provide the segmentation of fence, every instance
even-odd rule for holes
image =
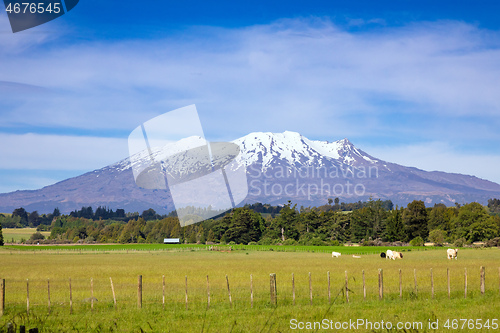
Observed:
[[[105,309],[116,310],[127,307],[160,306],[164,309],[187,310],[197,307],[225,307],[284,306],[326,304],[372,300],[429,298],[442,299],[480,297],[486,293],[500,293],[500,269],[488,277],[486,268],[481,266],[477,272],[469,272],[465,269],[409,270],[387,270],[352,272],[325,272],[323,276],[309,274],[305,276],[290,275],[248,276],[246,287],[242,286],[242,276],[236,276],[237,284],[233,286],[231,276],[184,277],[183,281],[171,280],[164,275],[155,277],[139,275],[135,283],[133,278],[117,281],[91,278],[87,279],[34,279],[28,280],[0,279],[0,317],[11,308],[18,310],[25,304],[27,315],[33,309],[45,308],[50,313],[54,308],[65,309],[71,314],[76,310],[92,311]]]
[[[12,248],[7,251],[11,254],[101,254],[107,254],[111,253],[116,254],[152,253],[173,252],[217,251],[227,252],[236,250],[247,251],[255,251],[296,252],[327,253],[332,253],[332,246],[309,246],[291,245],[287,246],[279,245],[195,245],[188,244],[184,245],[163,245],[162,243],[161,247],[146,247],[142,248],[124,247],[117,245],[113,245],[101,247],[100,246],[74,245],[68,247],[56,245],[49,245],[38,248],[30,245],[29,250],[25,249]],[[380,253],[379,248],[375,247],[370,251],[366,251],[366,247],[342,247],[343,251],[349,255],[366,255]],[[433,249],[435,247],[392,247],[396,250],[414,252],[425,251]]]

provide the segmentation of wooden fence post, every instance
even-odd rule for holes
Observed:
[[[363,292],[364,300],[366,300],[366,291],[365,276],[365,272],[366,271],[362,270],[362,274],[363,286]]]
[[[26,284],[27,288],[27,315],[29,316],[30,301],[29,300],[29,279],[26,280],[27,286]]]
[[[464,298],[467,298],[467,281],[468,283],[467,278],[467,268],[465,268],[464,277]]]
[[[251,273],[250,275],[250,286],[251,296],[250,294],[251,302],[251,308],[253,308],[253,302],[254,298],[253,289],[253,277]]]
[[[434,297],[434,283],[433,274],[433,270],[431,267],[430,271],[431,283],[431,293],[433,299]]]
[[[448,299],[452,298],[451,297],[451,293],[450,280],[450,268],[448,268],[450,267],[446,268],[446,277],[448,281]]]
[[[312,283],[311,272],[309,272],[309,283],[310,299],[310,305],[313,305],[313,300],[312,287]]]
[[[73,312],[73,308],[72,295],[72,289],[71,278],[69,278],[69,284],[70,300],[70,314],[74,313]]]
[[[402,272],[400,268],[399,270],[399,286],[400,298],[402,298]]]
[[[330,271],[327,272],[328,288],[328,303],[331,304],[331,290],[330,275]]]
[[[207,274],[207,310],[210,306],[210,288],[209,281],[209,277]]]
[[[379,290],[379,299],[382,300],[383,298],[383,271],[384,270],[380,269],[378,271]]]
[[[117,308],[117,303],[115,293],[113,282],[111,277],[110,276],[110,281],[112,292],[114,304],[115,311]]]
[[[414,269],[414,279],[415,291],[415,295],[418,296],[418,289],[417,278],[416,269]]]
[[[185,309],[188,310],[188,283],[187,274],[185,277]]]
[[[484,294],[485,292],[485,268],[486,267],[482,266],[480,268],[480,275],[481,279],[480,284],[481,294]]]
[[[227,273],[226,276],[227,287],[228,293],[230,305],[232,308],[232,299],[231,295],[229,282]]]
[[[91,283],[91,310],[93,310],[94,306],[94,294],[93,283],[93,279],[92,277],[90,281]]]
[[[142,307],[142,292],[143,288],[142,281],[142,275],[139,275],[138,277],[138,281],[137,298],[137,305],[140,310]]]
[[[165,308],[165,275],[162,275],[162,305],[164,311]],[[208,275],[207,278],[208,280]]]
[[[276,275],[277,274],[273,273],[271,274],[270,275],[270,293],[271,303],[275,305],[276,307],[277,303],[277,296],[276,279]]]
[[[0,282],[0,317],[3,316],[5,308],[5,279],[1,279]]]
[[[292,291],[293,305],[295,305],[295,286],[294,277],[294,273],[292,273]]]
[[[50,281],[51,280],[47,279],[47,284],[48,300],[48,312],[49,314],[51,310],[51,306],[50,291]]]
[[[349,296],[348,279],[348,274],[346,270],[345,273],[345,286],[346,298],[346,302],[349,303]]]

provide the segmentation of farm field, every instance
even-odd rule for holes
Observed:
[[[337,323],[361,320],[378,323],[380,328],[365,326],[345,329],[323,328],[317,331],[364,331],[387,332],[380,327],[381,320],[393,323],[423,323],[406,332],[475,332],[480,330],[459,327],[447,329],[443,328],[447,319],[480,319],[491,326],[493,319],[500,320],[500,299],[499,284],[500,250],[496,248],[488,249],[459,249],[459,260],[447,260],[445,249],[405,252],[403,260],[392,261],[379,258],[380,248],[375,248],[376,253],[363,255],[358,260],[349,255],[334,258],[328,253],[306,251],[302,252],[257,251],[248,249],[229,252],[186,249],[182,251],[136,251],[128,253],[122,251],[96,252],[62,251],[58,254],[51,250],[43,251],[17,250],[7,246],[0,249],[0,279],[6,279],[6,306],[4,315],[0,319],[0,329],[8,322],[39,328],[43,332],[63,331],[68,332],[278,332],[296,331],[308,322]],[[276,273],[278,294],[276,308],[270,301],[270,273]],[[143,285],[142,309],[138,309],[137,285],[138,275],[142,275]],[[484,266],[486,273],[485,294],[480,293],[480,266]],[[384,295],[379,301],[378,270],[383,269]],[[464,276],[467,268],[468,297],[464,300]],[[96,300],[91,311],[91,277]],[[428,329],[429,320],[439,323],[439,330]],[[30,312],[27,316],[27,278],[29,283]],[[162,275],[165,275],[165,307],[163,307]],[[209,278],[210,306],[207,310],[207,274]],[[402,298],[399,297],[399,269],[402,277]],[[431,267],[434,280],[434,299],[432,295],[430,275]],[[48,279],[50,284],[51,306],[48,314]],[[72,285],[72,314],[70,308],[69,278]],[[447,279],[448,269],[450,273],[450,298],[448,298]],[[114,305],[110,277],[116,294],[116,311]],[[365,275],[366,299],[363,294],[363,270]],[[346,270],[347,274],[349,303],[345,290]],[[253,308],[251,302],[250,275],[253,287]],[[330,275],[330,304],[328,294],[328,271]],[[311,277],[312,305],[310,298],[309,272]],[[482,332],[500,331],[491,327]],[[231,304],[227,287],[228,281],[230,286]],[[417,289],[414,283],[415,270],[417,278]],[[188,300],[186,310],[186,279]],[[295,288],[295,305],[292,299]]]
[[[23,239],[27,240],[30,239],[31,235],[37,232],[36,228],[3,228],[2,231],[5,243],[11,243],[13,239],[14,243],[20,242]],[[40,233],[46,237],[50,236],[50,231],[43,231]]]
[[[65,251],[74,252],[112,252],[143,251],[190,251],[207,250],[211,245],[191,244],[91,244],[93,245],[85,244],[81,245],[75,244],[63,244],[59,245],[10,245],[5,247],[5,249],[16,251],[46,251],[60,253]],[[288,246],[266,245],[213,245],[214,248],[222,250],[229,250],[230,246],[233,250],[258,251],[295,252],[330,253],[336,251],[349,255],[378,254],[387,249],[383,247],[365,246]],[[404,252],[413,251],[427,251],[437,249],[443,250],[443,247],[418,247],[405,246],[401,247],[391,247],[391,249]]]

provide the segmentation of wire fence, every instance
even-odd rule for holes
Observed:
[[[116,278],[90,278],[44,279],[0,279],[0,316],[12,309],[25,308],[28,313],[35,309],[40,310],[45,308],[49,313],[55,309],[65,309],[69,312],[129,308],[156,307],[171,310],[187,310],[206,307],[241,308],[268,306],[319,305],[335,303],[359,302],[379,300],[446,299],[480,297],[486,294],[500,294],[500,269],[480,267],[476,270],[442,268],[426,270],[399,269],[325,272],[321,274],[285,274],[255,275],[244,276],[240,274],[231,275],[170,277],[166,275],[158,276],[148,276],[144,275]]]

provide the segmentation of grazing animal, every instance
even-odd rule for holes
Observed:
[[[332,259],[333,257],[337,258],[341,256],[341,253],[337,252],[332,252]]]
[[[387,250],[386,255],[386,259],[390,259],[394,260],[397,259],[401,259],[403,258],[403,254],[400,252],[389,250]]]
[[[381,258],[386,258],[386,253],[385,252],[381,252],[380,255]]]
[[[353,258],[362,258],[359,256],[353,255]]]
[[[457,259],[458,249],[447,249],[447,259]]]
[[[403,254],[400,252],[393,251],[394,260],[397,259],[401,259],[403,258]]]
[[[392,250],[387,250],[386,253],[386,259],[391,259],[395,260],[394,255]]]

